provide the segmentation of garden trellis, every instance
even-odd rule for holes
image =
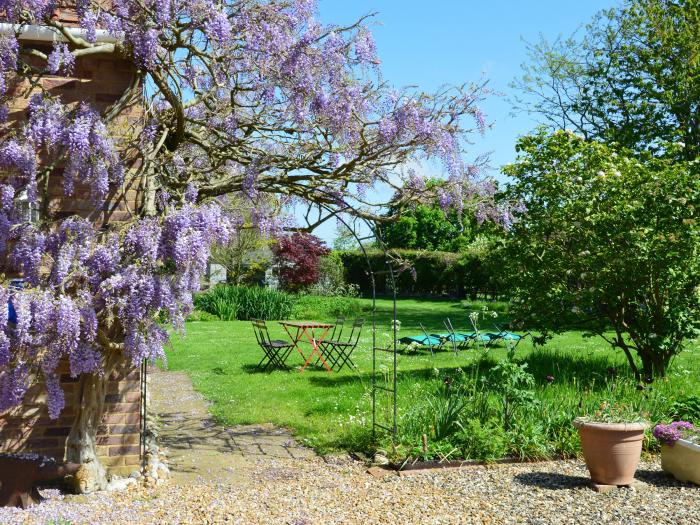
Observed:
[[[392,446],[396,446],[397,426],[397,399],[398,395],[397,380],[397,331],[399,325],[397,315],[397,295],[395,278],[396,272],[393,259],[389,256],[387,248],[382,240],[381,229],[376,222],[363,217],[351,204],[345,202],[345,208],[338,210],[324,204],[317,204],[320,223],[333,217],[353,236],[367,264],[367,274],[371,284],[372,307],[371,313],[372,349],[372,429],[373,441],[377,442],[380,434],[388,433],[391,438]],[[379,344],[378,329],[376,317],[376,306],[377,292],[376,279],[380,276],[388,277],[392,296],[393,315],[390,330],[390,341],[388,345]],[[375,268],[372,263],[373,258],[368,257],[368,244],[375,244],[384,252],[384,268]],[[381,354],[389,354],[391,366],[386,372],[378,366]],[[323,212],[330,214],[321,220]],[[389,402],[382,404],[382,398]],[[318,193],[324,191],[317,188]]]

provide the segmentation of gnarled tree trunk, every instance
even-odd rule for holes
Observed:
[[[108,483],[106,470],[98,458],[97,449],[97,433],[104,414],[106,388],[110,376],[122,360],[122,356],[116,353],[109,353],[106,357],[106,362],[103,374],[82,374],[79,379],[78,392],[77,414],[66,442],[66,461],[80,464],[81,468],[75,476],[75,490],[79,493],[89,493],[105,489]]]

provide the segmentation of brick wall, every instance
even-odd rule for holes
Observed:
[[[41,385],[33,386],[24,405],[15,410],[0,414],[0,452],[37,452],[62,460],[64,456],[65,443],[75,412],[76,380],[70,378],[67,365],[63,363],[62,385],[66,396],[66,407],[57,421],[49,421],[45,403],[45,394]],[[139,371],[125,367],[110,378],[106,399],[106,413],[99,431],[99,455],[111,473],[128,474],[139,466],[139,444],[140,404]],[[75,104],[85,101],[103,113],[119,100],[137,74],[129,62],[115,57],[98,55],[77,60],[74,73],[70,77],[48,76],[42,79],[43,87],[61,98],[64,103]],[[103,207],[96,209],[85,188],[76,187],[76,193],[70,197],[64,195],[60,166],[51,176],[48,207],[48,213],[55,219],[74,214],[88,218],[99,227],[107,227],[111,223],[125,220],[131,217],[140,205],[139,181],[131,179],[128,174],[136,165],[135,159],[125,165],[127,176],[124,186],[113,193]],[[130,102],[126,110],[110,125],[117,143],[142,125],[143,110],[140,98]],[[10,84],[10,92],[13,97],[10,107],[9,123],[14,126],[26,118],[26,108],[32,93],[27,82],[16,81]],[[74,12],[63,7],[58,13],[59,18],[69,25],[74,25]],[[28,45],[50,52],[50,43],[22,42]]]
[[[35,452],[60,460],[64,459],[65,443],[76,413],[78,380],[70,377],[67,361],[60,363],[61,383],[65,396],[65,408],[58,419],[50,420],[46,407],[46,393],[42,384],[35,384],[28,392],[23,405],[0,415],[0,452]],[[120,369],[109,378],[105,399],[105,414],[98,430],[98,456],[111,473],[127,475],[140,467],[140,370],[125,366]]]
[[[129,62],[108,56],[96,56],[77,59],[74,73],[69,77],[46,75],[41,82],[44,88],[53,95],[59,97],[64,104],[74,106],[85,101],[104,114],[117,101],[131,84],[136,73]],[[139,188],[140,181],[132,175],[139,161],[132,155],[124,155],[126,175],[124,185],[111,192],[106,201],[101,207],[96,207],[90,198],[88,189],[76,182],[76,189],[72,195],[65,195],[62,178],[62,167],[58,166],[51,174],[47,209],[50,215],[57,219],[74,213],[89,219],[99,227],[104,227],[113,222],[123,221],[133,217],[141,204]],[[110,125],[115,143],[119,146],[124,137],[135,134],[142,125],[143,116],[141,99],[137,98],[129,103],[124,111]],[[11,127],[26,119],[26,109],[32,94],[28,81],[15,80],[10,83],[8,93],[12,98],[9,108],[8,122]],[[50,44],[22,42],[49,54],[51,49]]]

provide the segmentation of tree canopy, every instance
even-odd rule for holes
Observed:
[[[686,160],[693,160],[700,152],[700,2],[696,0],[625,0],[620,7],[600,12],[585,29],[582,35],[552,42],[542,41],[530,46],[531,62],[523,66],[524,74],[515,84],[526,96],[518,104],[522,109],[538,115],[553,129],[570,129],[588,138],[606,141],[637,151],[649,151],[658,156],[668,153],[667,143],[684,142],[685,148],[672,150]]]
[[[419,249],[456,252],[468,244],[473,238],[472,223],[458,219],[457,212],[446,213],[437,206],[419,205],[412,209],[405,211],[397,221],[386,226],[384,232],[384,240],[387,246],[393,248]]]
[[[672,357],[682,350],[687,339],[698,336],[696,325],[700,313],[700,165],[698,161],[685,162],[654,158],[650,153],[640,157],[630,150],[616,150],[598,141],[588,141],[570,132],[560,131],[550,134],[543,132],[519,140],[517,161],[503,170],[515,180],[503,197],[523,204],[509,233],[504,260],[516,316],[529,327],[542,330],[546,334],[580,326],[605,339],[614,347],[623,351],[638,378],[650,378],[664,374]]]
[[[493,228],[493,223],[490,219],[495,219],[492,213],[496,208],[486,211],[481,207],[471,208],[474,203],[465,202],[459,204],[470,206],[470,212],[465,214],[463,209],[453,207],[449,193],[445,190],[444,181],[434,179],[427,182],[426,187],[434,196],[432,201],[405,207],[393,204],[388,207],[387,216],[397,215],[397,219],[385,225],[382,232],[383,240],[387,247],[399,249],[433,250],[451,252],[457,252],[465,250],[478,234],[494,234],[502,228]],[[482,179],[482,192],[493,195],[497,192],[498,186],[495,180]]]

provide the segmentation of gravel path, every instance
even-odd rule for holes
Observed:
[[[220,523],[303,524],[372,524],[376,523],[459,524],[700,524],[700,488],[675,482],[660,471],[656,461],[642,463],[637,473],[639,484],[635,489],[619,489],[607,494],[598,494],[588,488],[586,467],[579,461],[469,467],[403,476],[389,475],[379,478],[368,475],[362,465],[345,457],[321,458],[310,453],[288,453],[275,447],[299,449],[298,445],[273,440],[268,448],[281,453],[253,453],[245,447],[248,439],[260,440],[260,435],[279,435],[272,428],[247,438],[249,427],[234,429],[235,438],[230,441],[228,432],[211,424],[206,415],[191,406],[176,413],[184,418],[162,433],[172,437],[185,428],[196,434],[201,427],[229,444],[230,452],[218,441],[215,446],[192,438],[172,455],[180,458],[171,466],[186,470],[168,484],[150,488],[138,487],[122,493],[87,496],[62,496],[54,491],[44,491],[49,500],[29,510],[0,509],[0,523],[147,524],[216,524]],[[231,464],[237,466],[230,476],[223,475]],[[191,393],[193,404],[198,403],[196,394]],[[208,458],[202,464],[197,457]]]

